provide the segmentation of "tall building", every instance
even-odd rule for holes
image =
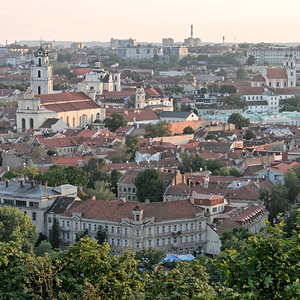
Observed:
[[[193,47],[200,47],[201,45],[201,39],[199,38],[194,38],[193,35],[193,25],[191,25],[191,36],[186,39],[184,39],[184,46]]]
[[[173,46],[174,44],[174,39],[170,38],[163,38],[162,41],[162,46],[164,47]]]
[[[52,94],[53,92],[53,85],[52,68],[53,68],[49,61],[48,52],[44,50],[42,46],[35,52],[34,57],[34,62],[31,66],[31,76],[30,83],[31,89],[34,94]]]
[[[131,38],[127,39],[120,40],[118,39],[111,38],[110,45],[111,48],[124,47],[135,47],[136,45],[136,40]]]

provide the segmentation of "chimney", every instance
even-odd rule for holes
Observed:
[[[93,195],[91,198],[91,200],[96,200],[96,195]]]
[[[120,199],[124,202],[122,203],[126,203],[127,202],[126,197],[125,195],[123,198]]]
[[[191,25],[191,38],[193,38],[193,25]]]
[[[46,186],[48,186],[48,182],[46,181],[44,184],[44,186],[48,187]]]
[[[8,187],[8,180],[6,180],[5,185],[6,183],[6,187]]]
[[[35,182],[33,181],[31,181],[31,188],[35,187]]]
[[[24,187],[25,183],[24,180],[21,180],[20,183],[20,187]]]

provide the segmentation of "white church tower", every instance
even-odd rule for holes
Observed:
[[[287,87],[296,87],[296,80],[297,82],[296,75],[296,63],[295,59],[292,54],[290,55],[286,55],[283,61],[283,66],[286,70],[287,77],[288,81],[287,83]]]
[[[49,59],[47,51],[45,51],[42,46],[35,52],[34,57],[34,62],[32,66],[31,64],[31,75],[30,84],[32,92],[37,95],[40,94],[52,94],[53,92],[53,83],[52,70],[52,66],[49,62]]]
[[[146,96],[143,85],[138,85],[136,91],[135,110],[136,109],[143,109],[146,105]]]

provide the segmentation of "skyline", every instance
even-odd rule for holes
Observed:
[[[4,45],[7,38],[9,44],[21,40],[39,40],[42,36],[42,40],[73,41],[88,42],[92,41],[107,42],[112,38],[121,39],[133,38],[141,42],[152,42],[159,43],[163,37],[171,37],[177,42],[181,42],[190,35],[190,25],[194,25],[194,37],[198,37],[204,42],[222,43],[222,36],[225,36],[225,42],[249,42],[300,43],[300,30],[297,26],[300,14],[300,2],[296,0],[286,0],[283,8],[281,0],[267,0],[263,2],[259,0],[246,1],[232,0],[212,0],[208,3],[201,0],[187,0],[183,3],[178,0],[167,0],[161,1],[153,0],[150,5],[137,0],[119,1],[104,3],[96,0],[67,0],[61,1],[53,0],[50,6],[48,1],[43,0],[37,1],[29,0],[25,3],[18,0],[2,1],[0,15],[0,24],[1,30],[0,43]]]

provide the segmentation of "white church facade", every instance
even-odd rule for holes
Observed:
[[[18,99],[18,106],[16,116],[17,129],[20,131],[27,130],[37,130],[47,119],[51,118],[61,119],[70,127],[82,127],[97,120],[103,121],[105,117],[105,108],[103,108],[86,94],[82,92],[57,93],[53,94],[53,89],[52,66],[49,62],[49,60],[46,50],[45,52],[41,46],[34,55],[34,62],[31,68],[31,78],[30,82],[31,88],[24,95],[23,99]]]
[[[83,92],[87,95],[94,93],[97,96],[102,95],[104,90],[109,92],[116,91],[121,91],[121,76],[120,71],[116,70],[112,72],[104,70],[101,66],[99,60],[95,65],[91,72],[87,73],[83,82],[78,83],[78,91]]]

